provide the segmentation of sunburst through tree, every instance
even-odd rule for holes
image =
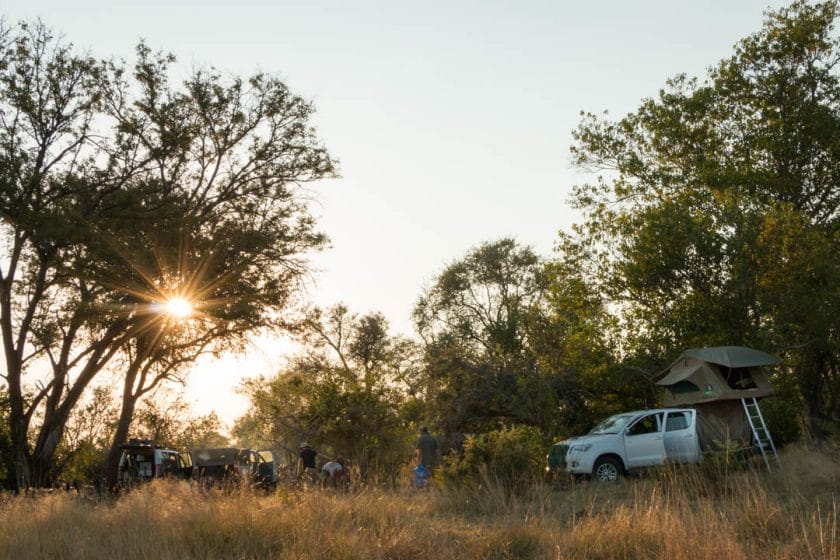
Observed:
[[[260,73],[242,79],[209,69],[194,70],[181,84],[169,79],[173,56],[138,44],[134,66],[75,53],[74,47],[40,24],[7,29],[0,24],[0,158],[9,172],[0,183],[1,239],[8,250],[2,254],[0,292],[0,323],[10,398],[9,423],[15,460],[8,466],[13,485],[48,485],[56,475],[55,453],[68,419],[99,373],[106,369],[124,375],[122,425],[127,426],[137,399],[152,386],[177,374],[202,352],[244,348],[249,332],[279,326],[308,268],[304,256],[325,246],[325,236],[317,231],[300,186],[333,174],[335,165],[309,122],[314,108],[275,77]],[[26,380],[27,367],[39,357],[48,365],[47,381],[33,392]],[[126,435],[118,430],[112,449]]]

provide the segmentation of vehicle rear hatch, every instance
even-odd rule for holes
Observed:
[[[130,475],[145,479],[155,477],[155,463],[154,465],[155,449],[148,447],[124,447],[124,460],[121,468]]]
[[[258,469],[259,477],[261,482],[269,484],[275,484],[277,480],[277,469],[276,460],[273,451],[269,450],[261,450],[257,452],[261,460]]]
[[[199,477],[209,477],[221,479],[231,475],[235,472],[234,466],[241,450],[234,448],[213,448],[211,449],[200,449],[191,451],[191,455],[194,467]]]

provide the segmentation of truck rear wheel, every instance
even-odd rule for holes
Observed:
[[[623,475],[623,467],[620,461],[612,457],[606,456],[597,459],[593,468],[593,477],[600,482],[614,482]]]

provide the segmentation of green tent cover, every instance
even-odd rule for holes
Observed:
[[[679,358],[688,357],[692,357],[703,361],[725,366],[731,368],[736,368],[766,366],[775,364],[780,361],[777,357],[761,351],[749,348],[736,346],[723,346],[721,347],[700,348],[685,350]]]

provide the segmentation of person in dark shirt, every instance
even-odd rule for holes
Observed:
[[[317,451],[311,447],[305,442],[300,444],[299,459],[299,476],[304,476],[313,482],[316,480],[316,463]]]
[[[417,453],[417,465],[423,465],[430,475],[437,464],[438,454],[438,443],[435,437],[430,434],[428,428],[423,426],[420,431],[420,435],[416,443]]]

